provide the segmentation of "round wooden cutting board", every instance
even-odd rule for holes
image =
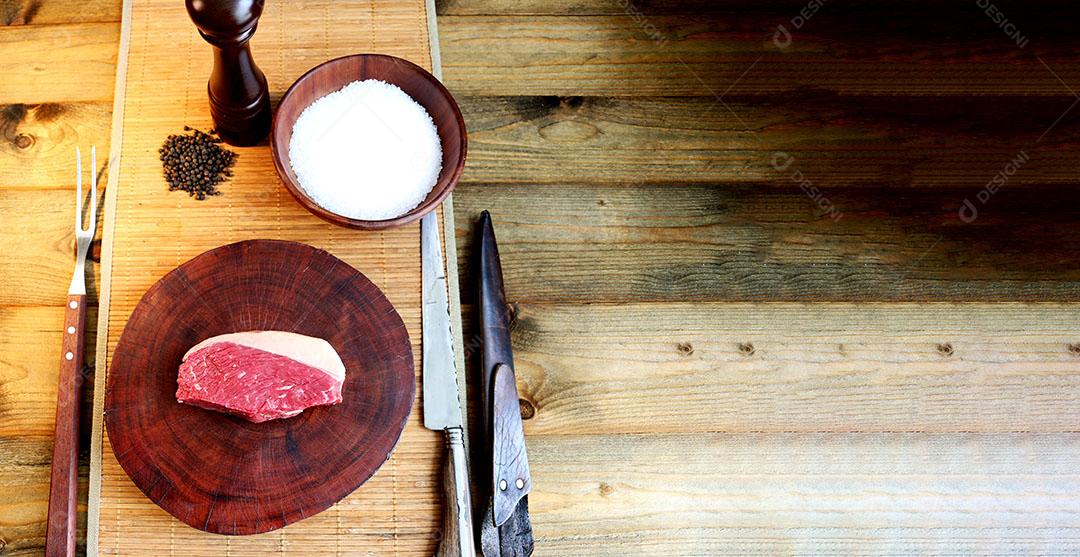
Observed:
[[[364,483],[389,457],[402,432],[415,398],[415,379],[411,347],[403,321],[382,292],[360,272],[326,252],[307,245],[282,241],[254,240],[232,244],[206,252],[171,271],[146,292],[129,319],[113,355],[106,386],[105,415],[109,441],[121,466],[146,496],[180,520],[196,528],[218,534],[250,534],[270,531],[323,511]],[[185,351],[203,339],[225,333],[255,330],[282,330],[325,339],[338,351],[347,369],[340,405],[311,407],[297,417],[254,424],[237,417],[176,402],[177,370]]]

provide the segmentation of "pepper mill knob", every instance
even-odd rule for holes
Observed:
[[[186,0],[187,11],[204,39],[214,47],[214,66],[208,85],[211,116],[219,136],[227,143],[238,146],[250,146],[258,143],[266,137],[270,129],[271,117],[269,92],[266,77],[253,60],[248,42],[254,34],[264,5],[264,0]]]

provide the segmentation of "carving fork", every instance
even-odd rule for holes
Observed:
[[[76,147],[77,169],[77,200],[75,216],[75,234],[77,249],[75,269],[67,297],[59,377],[46,537],[46,557],[67,557],[75,555],[77,507],[79,418],[80,388],[83,382],[84,341],[86,314],[85,260],[95,234],[97,206],[97,176],[96,147],[91,147],[91,195],[87,227],[83,228],[83,200],[81,151]]]

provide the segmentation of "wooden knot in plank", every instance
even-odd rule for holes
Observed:
[[[528,420],[533,418],[537,411],[535,404],[531,401],[525,398],[519,398],[520,415],[523,420]]]
[[[17,149],[22,150],[26,150],[30,149],[33,145],[35,141],[34,137],[32,135],[24,133],[18,133],[15,137],[12,142]]]

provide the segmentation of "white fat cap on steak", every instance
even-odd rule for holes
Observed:
[[[231,343],[256,349],[282,356],[323,371],[334,377],[339,381],[344,381],[345,366],[334,348],[324,339],[302,335],[296,333],[280,331],[251,331],[219,335],[207,339],[195,345],[186,352],[182,360],[186,361],[190,355],[208,346],[219,343]]]

